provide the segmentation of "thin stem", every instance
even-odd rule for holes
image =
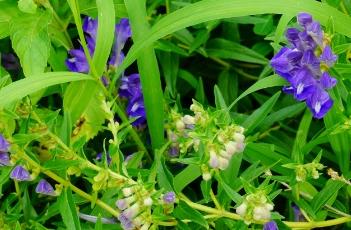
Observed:
[[[113,215],[113,216],[118,217],[119,213],[118,211],[107,204],[100,200],[99,199],[95,200],[95,198],[89,194],[83,191],[77,187],[73,185],[68,181],[60,177],[51,171],[41,167],[41,165],[36,162],[23,152],[19,153],[23,159],[27,161],[26,162],[30,164],[35,168],[39,168],[41,172],[59,183],[66,187],[70,187],[75,193],[84,198],[92,203],[96,203],[99,206]]]
[[[222,209],[222,208],[217,199],[212,189],[210,191],[211,200],[212,199],[214,203],[216,208],[220,210]]]

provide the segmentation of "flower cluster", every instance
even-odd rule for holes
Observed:
[[[282,165],[287,168],[294,169],[295,171],[295,177],[296,181],[300,181],[298,182],[304,181],[308,178],[312,177],[314,179],[318,179],[320,175],[319,172],[321,170],[324,168],[324,165],[320,163],[319,164],[319,160],[320,156],[316,156],[318,157],[310,163],[303,164],[299,164],[293,163]]]
[[[38,171],[34,169],[32,174],[30,174],[28,170],[23,166],[22,165],[18,165],[13,168],[13,169],[10,174],[10,178],[16,181],[21,181],[19,182],[28,181],[32,181],[39,173]],[[7,166],[11,166],[11,160],[9,154],[9,149],[10,145],[6,139],[0,134],[0,167]],[[41,179],[38,184],[35,191],[40,194],[48,195],[53,196],[57,195],[56,191],[53,188],[45,179]]]
[[[146,117],[142,92],[139,74],[132,74],[129,76],[122,75],[119,93],[120,96],[128,99],[127,114],[130,118],[137,119],[132,123],[135,127],[145,123]],[[131,36],[131,31],[128,19],[124,18],[115,26],[115,40],[112,52],[108,61],[108,67],[113,70],[120,65],[124,58],[124,54],[122,50],[126,42]],[[71,57],[66,60],[66,66],[71,71],[76,72],[89,73],[89,65],[82,46],[78,49],[73,49],[69,51]],[[88,49],[91,56],[94,54],[96,43],[98,21],[86,16],[83,23],[83,29],[87,43]],[[104,85],[108,86],[110,81],[107,76],[102,76],[101,79]]]
[[[269,202],[269,201],[264,193],[260,192],[255,192],[257,193],[250,194],[246,196],[244,200],[236,209],[236,213],[240,215],[243,219],[246,224],[249,224],[253,222],[262,221],[267,221],[271,219],[271,212],[273,209],[273,204]]]
[[[271,60],[271,65],[276,72],[290,83],[290,86],[284,87],[283,91],[294,96],[297,101],[306,101],[307,105],[312,112],[314,117],[319,119],[325,116],[332,106],[333,102],[326,90],[335,86],[337,80],[329,75],[328,70],[337,61],[337,57],[331,50],[329,37],[323,31],[319,23],[313,20],[311,15],[304,13],[300,13],[297,18],[299,24],[304,29],[289,28],[286,33],[286,37],[291,46],[282,48]]]
[[[194,116],[188,115],[183,116],[175,111],[171,111],[170,116],[169,123],[166,128],[168,137],[172,143],[169,152],[171,157],[175,157],[179,154],[186,154],[192,147],[197,153],[201,142],[204,143],[205,161],[203,167],[202,167],[204,175],[203,176],[206,180],[211,178],[211,174],[208,168],[212,170],[218,169],[221,170],[225,170],[228,166],[231,159],[234,154],[243,152],[245,144],[244,128],[235,124],[230,121],[224,123],[218,116],[217,118],[218,113],[204,110],[204,109],[200,104],[193,100],[193,104],[190,106],[190,110],[194,113]]]
[[[134,229],[136,228],[145,230],[149,228],[152,220],[151,215],[151,207],[154,202],[151,195],[149,191],[146,190],[143,186],[137,185],[132,185],[134,186],[124,188],[122,189],[123,197],[122,199],[117,200],[116,205],[121,212],[118,218],[122,225],[123,229]]]

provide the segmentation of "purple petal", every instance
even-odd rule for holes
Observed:
[[[129,24],[129,20],[126,18],[122,18],[115,28],[115,41],[112,54],[111,55],[109,63],[110,65],[117,66],[121,63],[124,58],[124,53],[123,55],[122,50],[126,42],[131,36],[131,29]]]
[[[329,67],[333,66],[337,59],[337,55],[335,55],[332,51],[331,47],[328,44],[324,49],[320,57],[320,60],[323,62]]]
[[[67,67],[70,71],[75,72],[88,73],[89,71],[89,65],[85,56],[84,52],[82,48],[78,49],[74,49],[69,51],[69,53],[72,57],[67,59],[66,62],[65,61]]]
[[[333,106],[333,102],[329,95],[326,91],[321,88],[316,89],[314,92],[306,101],[308,107],[309,107],[312,112],[314,117],[318,119],[322,119],[331,108]]]
[[[1,55],[1,63],[4,68],[8,70],[18,70],[20,68],[20,64],[18,58],[12,53],[7,53],[9,54],[3,53]]]
[[[320,83],[323,89],[329,89],[335,86],[337,82],[338,81],[334,78],[330,76],[328,72],[323,72],[323,73],[320,79]]]
[[[98,26],[98,20],[96,20],[90,17],[85,17],[84,19],[82,29],[83,27],[83,31],[96,41],[97,32]]]
[[[263,230],[279,230],[279,229],[275,221],[271,221],[269,222],[268,222],[264,225]]]
[[[9,151],[9,146],[10,146],[8,142],[4,137],[4,136],[0,134],[0,152],[3,152],[4,153]]]
[[[31,177],[29,173],[26,169],[19,165],[15,167],[12,171],[10,175],[10,178],[14,180],[21,181],[30,181],[31,179]]]
[[[130,230],[134,229],[135,226],[134,225],[130,219],[125,215],[123,213],[118,216],[118,220],[119,220],[124,230]]]
[[[298,206],[294,205],[292,205],[293,210],[294,214],[294,221],[297,222],[305,221],[305,219]]]
[[[5,152],[0,152],[0,167],[5,166],[9,166],[11,165],[10,160],[9,154]]]
[[[318,22],[315,21],[308,25],[307,24],[306,30],[309,36],[310,35],[313,39],[318,45],[322,46],[323,42],[323,32],[319,22]]]
[[[37,185],[36,190],[35,188],[36,193],[52,196],[56,195],[55,194],[54,188],[44,179],[41,179]]]
[[[109,153],[109,152],[106,153],[107,163],[110,164],[112,159]],[[102,153],[98,153],[95,159],[99,161],[102,160]]]
[[[176,200],[176,196],[174,192],[172,191],[170,192],[166,192],[168,193],[164,194],[163,199],[164,203],[169,204],[173,204]]]
[[[309,70],[305,68],[302,68],[291,80],[292,87],[294,88],[294,96],[297,100],[301,101],[304,100],[309,97],[313,92],[317,84],[316,80],[313,77],[313,76]]]
[[[297,20],[300,25],[304,27],[307,25],[311,24],[313,20],[312,21],[312,16],[310,14],[306,13],[299,13],[297,17]]]

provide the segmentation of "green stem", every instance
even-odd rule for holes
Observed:
[[[41,165],[36,162],[23,152],[21,152],[20,155],[24,160],[35,168],[39,168],[41,172],[54,180],[59,183],[66,187],[70,187],[75,193],[84,198],[92,203],[96,203],[99,206],[113,215],[113,216],[118,217],[119,213],[118,211],[102,201],[98,199],[96,200],[94,197],[87,193],[83,191],[77,187],[73,185],[68,181],[60,177],[51,171],[41,167]]]

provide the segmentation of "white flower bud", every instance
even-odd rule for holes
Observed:
[[[211,168],[218,168],[219,166],[219,160],[218,156],[214,153],[210,153],[210,157],[209,164]]]
[[[237,142],[236,145],[236,149],[237,151],[235,152],[239,153],[243,152],[245,148],[245,143],[241,142]]]
[[[123,195],[126,197],[128,197],[132,195],[133,193],[133,192],[132,188],[128,187],[127,188],[123,188],[122,191]]]
[[[150,226],[150,224],[149,223],[145,223],[140,229],[141,230],[148,230]]]
[[[229,161],[225,158],[219,157],[219,167],[221,170],[225,170],[228,166],[229,165]]]
[[[272,204],[268,203],[265,204],[266,209],[269,209],[267,210],[272,211],[274,207]]]
[[[185,125],[183,121],[182,120],[178,120],[176,123],[176,127],[178,131],[181,131],[185,129]]]
[[[137,216],[139,212],[139,205],[140,204],[137,203],[133,204],[131,207],[127,208],[124,212],[123,210],[123,214],[129,219],[133,219],[136,215]]]
[[[255,207],[253,211],[253,218],[258,221],[263,220],[267,220],[271,218],[271,214],[269,210],[264,206],[257,206],[259,207]]]
[[[220,156],[229,160],[231,157],[231,155],[226,152],[228,151],[220,150]]]
[[[153,202],[153,200],[149,197],[145,199],[144,200],[144,205],[149,207],[152,206]]]
[[[206,172],[202,174],[202,176],[203,180],[207,181],[211,179],[212,177],[210,173],[208,172]]]
[[[243,134],[235,132],[233,137],[236,142],[243,143],[245,139],[245,136]]]
[[[319,174],[317,170],[316,169],[312,169],[312,172],[311,172],[313,179],[318,179],[319,178]]]
[[[228,154],[231,156],[237,151],[237,143],[232,141],[229,141],[229,142],[225,144],[225,148]]]
[[[247,205],[246,202],[244,202],[236,208],[236,213],[242,217],[244,217],[246,214],[247,209]]]
[[[243,134],[245,130],[244,129],[243,127],[239,126],[237,126],[237,132],[241,134]]]
[[[195,118],[189,115],[185,115],[183,118],[183,122],[187,125],[191,125],[195,124]]]
[[[223,143],[225,139],[224,135],[221,133],[217,136],[217,140],[221,143]]]

